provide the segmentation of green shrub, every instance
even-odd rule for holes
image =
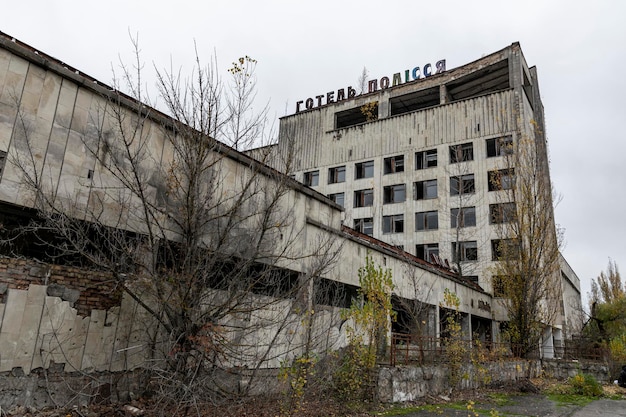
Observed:
[[[579,373],[575,376],[569,379],[568,383],[572,390],[572,394],[582,395],[591,397],[602,396],[603,390],[601,386],[593,376],[588,374]]]

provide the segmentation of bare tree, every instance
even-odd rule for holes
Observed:
[[[8,244],[17,236],[28,236],[44,246],[50,259],[107,271],[123,291],[142,307],[151,324],[145,327],[152,344],[143,346],[151,367],[153,387],[162,400],[190,411],[198,407],[201,402],[235,394],[236,389],[246,393],[260,368],[276,363],[292,350],[315,350],[314,331],[298,332],[302,317],[310,314],[313,282],[330,270],[341,248],[329,233],[305,233],[304,213],[295,207],[292,179],[232,149],[243,149],[263,137],[266,107],[258,114],[252,113],[255,59],[243,56],[231,66],[232,83],[225,87],[214,65],[203,67],[198,59],[189,80],[172,71],[157,71],[159,94],[170,118],[142,103],[141,66],[138,54],[134,72],[125,68],[111,93],[92,97],[86,126],[69,146],[71,152],[81,152],[82,166],[90,168],[87,178],[67,177],[56,180],[37,156],[42,147],[30,114],[17,101],[19,122],[9,160],[15,167],[38,215],[3,240]],[[238,368],[249,383],[242,385],[229,383]],[[131,97],[119,93],[123,82]]]
[[[511,342],[518,346],[522,355],[529,355],[539,344],[543,328],[555,324],[561,309],[560,260],[561,231],[555,227],[553,211],[553,197],[548,170],[548,162],[541,147],[545,145],[542,135],[535,123],[531,122],[530,133],[518,134],[514,143],[503,138],[501,143],[504,165],[501,169],[489,173],[490,188],[497,192],[498,204],[491,206],[492,223],[496,224],[500,239],[492,241],[492,253],[496,263],[493,269],[495,295],[500,296],[508,315],[508,332]]]
[[[358,94],[363,94],[367,93],[368,89],[368,85],[369,73],[366,67],[364,66],[362,71],[358,79],[357,84],[359,90]]]

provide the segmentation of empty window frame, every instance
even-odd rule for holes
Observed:
[[[519,242],[515,239],[495,239],[491,240],[492,258],[493,261],[504,260],[508,260],[515,259],[519,258],[520,253]]]
[[[419,212],[415,213],[415,230],[418,231],[430,230],[434,230],[438,229],[438,211],[427,211],[425,212]]]
[[[474,174],[469,174],[465,175],[457,176],[450,177],[450,195],[470,194],[475,192],[475,183]]]
[[[415,153],[415,169],[418,170],[434,167],[437,167],[437,149],[434,149]]]
[[[374,194],[373,189],[366,189],[362,190],[358,190],[354,192],[354,207],[366,207],[373,206]]]
[[[365,218],[355,219],[354,222],[354,230],[367,235],[373,235],[373,218],[369,217],[371,218]]]
[[[319,171],[317,170],[315,171],[305,172],[304,175],[304,184],[311,187],[314,186],[318,186],[319,182]]]
[[[383,234],[399,233],[403,233],[404,227],[404,217],[402,213],[397,215],[383,216]]]
[[[335,128],[338,129],[364,123],[378,119],[378,102],[371,102],[362,106],[339,112],[335,113]]]
[[[450,213],[451,221],[451,228],[464,227],[469,227],[476,226],[476,214],[475,207],[463,207],[461,208],[455,208],[451,209]]]
[[[5,166],[7,153],[4,151],[0,151],[0,178],[1,180],[4,169]]]
[[[516,205],[514,202],[491,204],[489,204],[489,214],[490,224],[497,224],[508,223],[514,221],[516,217]]]
[[[487,139],[486,138],[487,157],[493,157],[509,155],[513,153],[513,141],[512,136],[509,136]]]
[[[455,163],[473,160],[473,143],[469,142],[470,143],[466,143],[457,145],[453,145],[449,147],[450,153],[450,163]]]
[[[355,163],[355,179],[372,178],[374,175],[374,161],[365,161],[367,162]]]
[[[395,173],[404,172],[404,155],[400,155],[396,156],[390,157],[384,159],[384,174],[390,174]]]
[[[478,260],[477,241],[462,241],[460,242],[451,242],[452,257],[454,262],[462,261],[474,261]]]
[[[328,195],[329,199],[330,199],[339,205],[343,207],[345,207],[345,195],[342,191],[341,193],[337,193],[331,194]]]
[[[437,198],[437,179],[429,180],[413,183],[413,196],[414,200],[432,199]]]
[[[438,243],[430,243],[428,244],[420,244],[416,245],[416,257],[427,261],[432,263],[432,259],[431,255],[439,255],[439,247]]]
[[[406,188],[405,184],[398,184],[384,187],[383,192],[383,204],[389,204],[403,202],[406,200]]]
[[[488,171],[488,187],[489,191],[493,191],[506,190],[512,189],[515,183],[515,174],[513,168],[494,171]]]
[[[328,182],[329,184],[336,183],[340,183],[345,182],[346,178],[346,167],[344,166],[339,166],[341,167],[337,167],[329,168],[328,178]]]

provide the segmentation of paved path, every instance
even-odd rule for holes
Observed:
[[[480,417],[489,416],[492,410],[497,410],[500,416],[515,417],[531,416],[536,417],[626,417],[626,400],[613,400],[603,399],[595,401],[583,407],[572,405],[559,405],[542,395],[521,395],[512,397],[507,405],[499,406],[492,404],[483,404],[479,402],[474,405],[474,409]],[[430,411],[420,411],[403,415],[407,417],[461,417],[474,416],[469,410],[447,409],[443,403],[439,409]]]

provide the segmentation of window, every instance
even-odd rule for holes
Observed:
[[[471,142],[462,144],[450,146],[450,163],[455,163],[473,160],[473,144]]]
[[[354,222],[354,230],[367,235],[373,235],[373,218],[362,218],[360,219],[355,219]]]
[[[503,137],[488,139],[486,140],[487,152],[487,157],[495,157],[500,156],[509,155],[513,153],[513,140],[511,135]]]
[[[400,215],[383,216],[383,234],[396,233],[403,233],[404,223],[403,214],[398,214]]]
[[[386,186],[383,191],[384,193],[383,203],[386,204],[404,202],[406,198],[406,189],[405,184],[397,184],[399,185]]]
[[[451,228],[462,227],[467,227],[476,226],[476,218],[475,207],[464,207],[462,208],[455,208],[451,209]]]
[[[439,255],[439,247],[438,243],[432,243],[428,244],[420,244],[416,245],[416,257],[427,261],[431,262],[431,255]]]
[[[415,230],[417,231],[430,230],[434,230],[438,229],[438,211],[428,211],[426,212],[421,212],[415,213]]]
[[[413,196],[414,200],[431,199],[437,198],[437,179],[429,180],[413,183]]]
[[[354,192],[354,207],[368,207],[373,205],[374,195],[373,189],[366,189],[362,190],[358,190]]]
[[[343,166],[339,167],[329,168],[328,182],[329,184],[336,183],[340,183],[345,182],[346,166]]]
[[[498,224],[507,223],[515,220],[516,216],[516,205],[513,201],[508,203],[491,204],[489,205],[490,217],[490,224]]]
[[[492,253],[492,261],[516,259],[519,258],[520,250],[518,242],[516,239],[496,239],[491,241]]]
[[[304,184],[308,186],[317,186],[319,183],[319,171],[313,171],[309,172],[305,172],[304,175]]]
[[[474,174],[467,174],[469,175],[456,176],[450,177],[450,195],[470,194],[475,192],[475,187]]]
[[[6,161],[6,157],[7,153],[4,151],[0,151],[0,179],[2,176]]]
[[[384,174],[389,174],[403,172],[404,170],[404,158],[403,154],[398,156],[390,157],[384,159]]]
[[[328,197],[334,202],[343,207],[345,207],[344,202],[345,204],[345,196],[343,192],[341,193],[329,194]]]
[[[515,182],[515,178],[514,169],[510,168],[511,169],[506,169],[488,172],[488,187],[489,191],[508,190],[513,187]]]
[[[355,178],[358,179],[366,178],[370,178],[374,176],[374,161],[368,161],[364,162],[355,164]]]
[[[437,149],[429,150],[415,153],[415,169],[417,170],[429,168],[437,166]]]
[[[362,106],[339,112],[335,113],[335,128],[338,129],[347,127],[375,120],[378,118],[378,102],[374,101],[366,104]]]
[[[477,250],[477,241],[463,241],[461,242],[452,242],[452,257],[454,262],[463,261],[475,261],[478,259]]]

